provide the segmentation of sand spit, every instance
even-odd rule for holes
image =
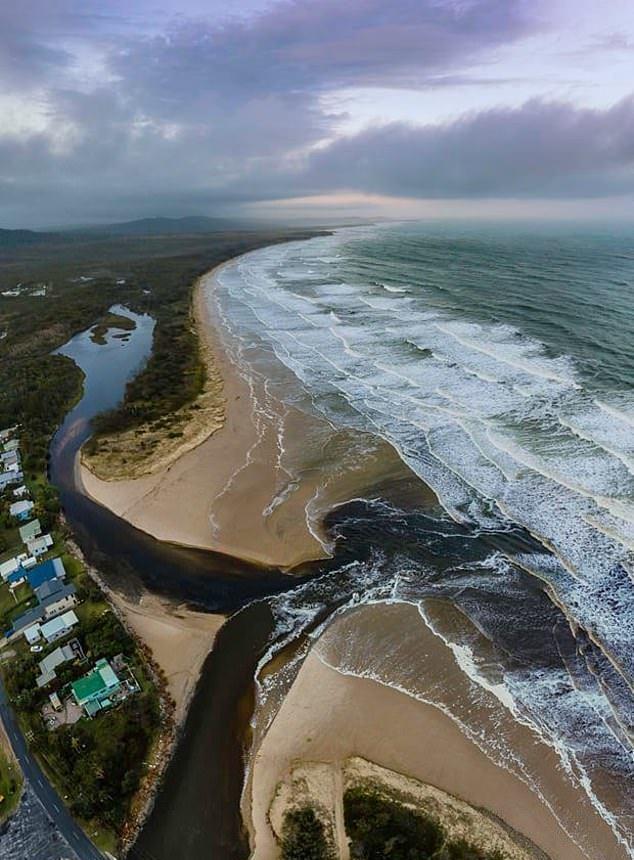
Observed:
[[[204,661],[212,647],[217,633],[226,618],[221,615],[198,612],[162,599],[146,591],[138,602],[133,602],[112,591],[108,597],[124,616],[128,626],[149,648],[156,662],[164,674],[167,690],[175,704],[175,722],[181,726],[187,713],[189,703],[197,685]]]
[[[223,384],[217,402],[218,412],[201,443],[195,435],[190,436],[190,450],[182,451],[174,461],[172,451],[156,473],[128,480],[101,480],[82,462],[81,478],[85,491],[95,500],[140,529],[161,540],[222,552],[259,564],[291,568],[303,562],[328,556],[328,550],[320,519],[333,505],[372,491],[376,483],[407,471],[393,449],[381,440],[363,434],[334,430],[326,421],[287,406],[274,397],[264,379],[251,377],[227,349],[221,324],[215,316],[210,299],[218,269],[199,279],[195,294],[195,316],[211,360],[210,376],[219,373]],[[282,455],[292,463],[292,475],[282,461]]]
[[[349,847],[345,831],[343,797],[345,790],[355,787],[376,791],[384,797],[415,810],[420,810],[442,822],[448,837],[453,840],[463,839],[489,851],[497,849],[509,860],[549,860],[545,854],[494,817],[435,787],[383,768],[360,757],[354,757],[339,763],[304,762],[293,767],[288,779],[279,785],[269,812],[271,827],[279,841],[286,812],[306,804],[314,808],[325,825],[329,840],[340,860],[349,860]]]
[[[540,785],[539,793],[529,782],[491,760],[444,710],[372,678],[346,674],[335,667],[340,660],[380,664],[397,674],[402,654],[386,645],[390,638],[394,643],[418,628],[420,642],[425,644],[425,657],[420,650],[416,663],[405,664],[438,692],[461,700],[465,678],[446,646],[421,623],[413,606],[383,604],[356,609],[336,619],[312,648],[253,757],[243,801],[243,814],[249,825],[254,860],[274,860],[278,850],[269,812],[280,785],[292,778],[292,772],[301,762],[316,762],[343,769],[349,757],[359,756],[385,769],[433,787],[497,818],[555,860],[625,860],[627,855],[585,794],[566,777],[556,753],[484,691],[467,707],[476,727],[499,732],[500,741],[509,742],[527,760],[527,770]],[[414,659],[411,641],[407,652]]]

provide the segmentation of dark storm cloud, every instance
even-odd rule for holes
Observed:
[[[408,196],[460,196],[599,192],[629,178],[632,103],[603,112],[581,111],[566,105],[531,102],[518,110],[492,110],[445,126],[387,125],[340,140],[335,133],[337,119],[325,111],[320,97],[343,87],[437,87],[472,81],[470,64],[490,57],[499,48],[538,31],[537,4],[516,0],[325,0],[275,2],[259,13],[247,12],[251,4],[232,6],[233,18],[220,18],[222,7],[216,3],[213,20],[190,20],[185,13],[170,23],[153,12],[153,0],[138,0],[133,19],[122,0],[112,0],[106,8],[97,0],[26,0],[15,10],[0,9],[0,78],[5,96],[33,91],[45,117],[43,126],[14,132],[6,122],[0,130],[0,222],[54,222],[142,214],[173,206],[172,211],[202,210],[213,205],[350,189]],[[305,154],[318,142],[321,146],[312,156]],[[34,107],[26,100],[25,115]]]
[[[336,187],[413,197],[425,197],[592,195],[628,191],[634,189],[634,98],[630,97],[608,110],[579,109],[567,104],[531,100],[520,108],[489,110],[443,126],[416,127],[403,124],[392,124],[340,140],[313,156],[305,175],[316,188]]]
[[[376,85],[420,85],[433,73],[463,64],[489,48],[504,44],[534,30],[537,24],[525,13],[525,4],[516,0],[472,0],[468,2],[425,0],[397,0],[386,5],[385,0],[316,0],[308,2],[296,0],[274,4],[265,14],[212,27],[196,20],[172,27],[166,34],[123,45],[112,63],[138,99],[161,113],[186,111],[209,93],[227,100],[269,94],[305,93],[310,97],[334,87]]]
[[[7,94],[39,86],[38,98],[47,116],[46,130],[0,135],[0,180],[5,206],[23,190],[39,188],[42,214],[50,208],[48,197],[77,209],[83,197],[105,193],[109,196],[182,195],[187,189],[239,199],[257,196],[257,187],[271,185],[274,177],[287,177],[305,148],[332,135],[335,119],[323,110],[320,96],[341,86],[418,85],[442,73],[453,73],[481,53],[535,31],[523,0],[352,0],[297,0],[275,3],[261,13],[214,21],[180,19],[169,26],[147,12],[148,33],[139,32],[125,15],[123,2],[111,2],[106,15],[97,0],[27,0],[17,12],[0,11],[1,74]],[[104,68],[98,85],[86,83],[86,54]],[[283,185],[274,194],[288,192]]]

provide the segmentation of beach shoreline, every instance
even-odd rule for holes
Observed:
[[[276,796],[293,782],[293,771],[303,765],[326,766],[341,775],[349,758],[360,757],[396,775],[434,787],[505,824],[521,841],[523,837],[553,860],[623,860],[628,856],[582,790],[567,779],[555,751],[503,709],[497,711],[506,735],[514,738],[528,768],[524,777],[490,758],[441,704],[419,698],[376,677],[363,676],[338,668],[340,657],[372,663],[372,644],[375,629],[390,626],[395,636],[415,624],[416,609],[406,604],[390,605],[375,604],[361,607],[339,616],[313,644],[270,724],[261,734],[252,755],[243,795],[242,812],[249,831],[253,860],[274,860],[279,850],[270,819]],[[460,672],[442,641],[420,626],[420,641],[428,644],[428,658],[418,669],[444,688],[455,681],[456,689],[451,695],[459,698]],[[478,725],[485,727],[485,708],[477,716]],[[539,779],[539,791],[526,775]]]
[[[193,315],[204,353],[223,384],[216,392],[224,412],[223,422],[212,426],[204,439],[192,436],[192,446],[152,474],[126,480],[102,480],[91,471],[83,457],[78,458],[78,483],[90,498],[156,539],[187,547],[211,550],[263,566],[290,570],[305,563],[329,557],[331,551],[322,521],[331,508],[363,495],[382,480],[408,471],[394,449],[381,439],[335,429],[323,419],[283,404],[270,393],[265,380],[253,375],[237,362],[217,313],[213,309],[211,295],[221,271],[236,259],[220,264],[196,282],[193,299]],[[290,475],[281,462],[281,435],[297,465],[297,474]],[[332,471],[327,474],[319,457],[330,445],[335,451]],[[301,449],[307,439],[315,440],[312,455]]]

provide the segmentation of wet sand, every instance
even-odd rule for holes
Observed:
[[[339,665],[378,666],[378,671],[390,671],[398,682],[399,653],[388,644],[409,637],[408,648],[411,653],[413,630],[419,643],[417,674],[451,701],[460,701],[466,681],[445,645],[421,623],[413,606],[383,604],[350,612],[333,623],[310,652],[255,755],[243,805],[243,812],[251,824],[251,841],[255,860],[274,860],[278,851],[269,822],[269,810],[279,783],[288,779],[296,761],[335,763],[341,767],[350,756],[360,756],[390,770],[434,786],[473,805],[493,813],[555,860],[623,860],[627,856],[583,792],[574,786],[563,771],[555,752],[521,724],[484,691],[466,707],[473,725],[496,729],[501,743],[511,742],[527,761],[525,773],[539,780],[542,798],[523,779],[491,760],[442,709],[370,678],[344,674],[333,667]],[[558,821],[564,821],[572,839]]]
[[[214,643],[216,635],[226,620],[224,615],[199,612],[163,599],[146,591],[138,602],[132,602],[116,592],[110,591],[109,598],[123,615],[129,627],[150,649],[155,660],[165,676],[168,691],[175,704],[174,716],[177,725],[182,724],[186,716],[188,707],[199,680],[203,665]]]
[[[220,322],[215,316],[210,299],[218,269],[199,280],[195,294],[195,314],[199,331],[223,378],[224,424],[199,445],[154,474],[133,480],[101,481],[82,463],[81,480],[87,494],[122,518],[160,540],[221,552],[263,565],[291,568],[307,561],[326,557],[329,551],[320,521],[332,506],[363,494],[380,481],[402,472],[405,467],[392,448],[382,441],[362,434],[334,430],[326,421],[286,406],[274,398],[264,380],[248,377],[226,347]],[[280,461],[282,445],[285,457],[292,459],[295,469],[291,476]]]

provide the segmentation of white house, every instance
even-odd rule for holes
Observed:
[[[33,565],[35,559],[29,559],[26,553],[21,553],[16,556],[11,558],[0,564],[0,577],[4,582],[21,567],[26,568]]]
[[[59,666],[76,658],[75,650],[69,645],[65,645],[57,648],[50,654],[39,662],[40,675],[36,678],[36,683],[39,688],[47,685],[56,678],[56,670]]]
[[[13,490],[13,496],[18,499],[28,495],[29,491],[26,485],[22,484],[22,485]]]
[[[39,622],[28,627],[24,631],[24,636],[28,644],[31,645],[37,644],[41,638],[41,628]]]
[[[50,534],[45,534],[40,536],[32,538],[26,542],[27,549],[31,556],[37,557],[47,552],[49,548],[53,546],[54,541]]]
[[[65,593],[61,594],[58,599],[48,605],[45,610],[45,618],[48,619],[52,618],[60,612],[65,612],[78,604],[77,598],[74,592],[66,590]]]
[[[10,505],[9,512],[11,516],[21,520],[23,520],[27,518],[34,507],[34,502],[27,500],[21,500]]]
[[[17,556],[10,559],[0,564],[0,576],[4,582],[6,581],[10,575],[16,571],[20,566],[20,562]]]

